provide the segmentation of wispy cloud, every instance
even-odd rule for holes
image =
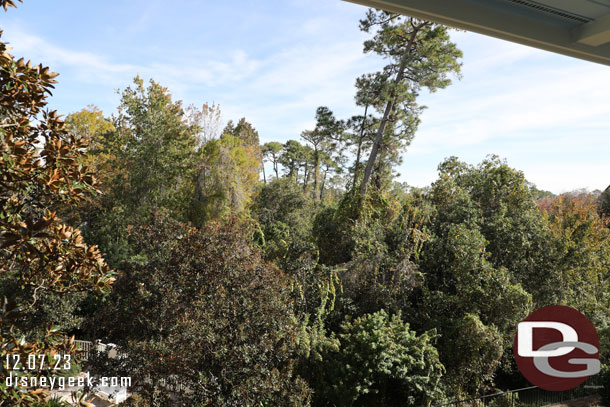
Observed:
[[[2,25],[6,32],[2,39],[11,41],[15,54],[46,64],[62,74],[51,104],[64,113],[79,109],[90,103],[98,104],[108,115],[117,106],[118,98],[114,90],[128,86],[136,74],[156,80],[170,89],[175,98],[199,105],[209,100],[220,103],[225,119],[237,119],[244,116],[254,124],[264,141],[297,138],[302,130],[313,127],[315,107],[325,104],[343,118],[359,112],[353,103],[355,77],[378,69],[384,62],[362,54],[363,33],[358,31],[358,19],[364,15],[365,8],[346,2],[321,0],[289,0],[274,8],[263,4],[249,11],[253,4],[245,0],[238,6],[216,3],[202,6],[195,2],[185,2],[168,10],[156,1],[134,0],[129,7],[119,10],[110,4],[102,20],[89,16],[98,30],[82,30],[89,23],[79,20],[79,30],[61,29],[71,19],[60,6],[47,9],[54,14],[36,22],[8,18]],[[457,155],[473,164],[492,152],[506,158],[541,187],[555,191],[580,187],[602,188],[609,182],[607,130],[610,126],[610,102],[607,97],[610,86],[609,68],[470,33],[456,32],[452,36],[464,52],[463,79],[432,95],[423,95],[421,102],[429,106],[422,116],[422,124],[400,170],[403,180],[422,186],[434,180],[438,163],[446,156]],[[234,9],[236,26],[222,23]]]
[[[607,96],[610,86],[610,68],[564,57],[522,46],[463,32],[457,42],[465,49],[464,78],[447,89],[424,98],[430,108],[422,115],[423,123],[410,149],[411,163],[407,163],[403,171],[405,179],[420,185],[420,178],[412,161],[418,162],[417,171],[429,173],[441,159],[450,155],[461,155],[464,159],[480,161],[487,154],[493,153],[506,157],[532,180],[545,188],[558,192],[581,187],[600,188],[610,182],[608,176],[610,168],[600,157],[610,153],[607,135],[610,124],[610,101]],[[415,157],[428,157],[428,164]]]

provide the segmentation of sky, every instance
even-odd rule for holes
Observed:
[[[145,0],[110,0],[103,2],[67,0],[26,0],[18,8],[0,13],[2,40],[10,43],[12,55],[46,65],[61,75],[48,107],[67,115],[94,103],[109,117],[119,104],[118,90],[129,86],[136,75],[157,81],[170,90],[174,98],[187,104],[219,103],[225,121],[244,117],[257,128],[262,142],[298,139],[301,132],[314,127],[316,107],[326,105],[341,119],[363,112],[354,104],[354,80],[362,74],[379,70],[384,60],[362,53],[362,44],[368,35],[359,31],[358,24],[367,8],[339,0]],[[451,155],[475,166],[491,153],[506,159],[509,165],[524,172],[527,179],[541,189],[559,193],[576,189],[603,190],[610,184],[610,144],[607,140],[610,127],[610,67],[599,65],[468,32],[453,31],[452,38],[464,53],[461,79],[455,79],[450,87],[420,97],[420,103],[427,106],[413,142],[405,153],[399,180],[420,188],[436,181],[438,164]]]

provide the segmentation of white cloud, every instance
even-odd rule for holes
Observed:
[[[68,49],[54,45],[39,37],[27,32],[19,26],[11,26],[4,38],[9,40],[9,44],[13,49],[11,52],[17,57],[24,55],[38,65],[39,61],[55,70],[68,66],[78,67],[82,74],[81,78],[93,78],[101,76],[105,77],[122,73],[131,72],[139,68],[133,64],[111,63],[108,58],[85,51],[77,51]]]
[[[527,177],[541,187],[558,192],[582,187],[599,188],[610,182],[608,176],[610,168],[601,157],[610,155],[610,145],[607,141],[607,133],[610,126],[610,101],[607,96],[610,86],[609,67],[589,63],[473,34],[460,33],[457,44],[465,49],[464,78],[447,89],[424,98],[429,108],[422,116],[423,123],[407,155],[407,162],[403,171],[405,179],[419,186],[424,179],[420,173],[429,173],[444,157],[455,155],[479,161],[487,154],[493,153],[509,159],[509,163],[524,171]],[[430,157],[432,162],[425,163],[418,157]],[[419,165],[408,164],[409,157]]]
[[[105,53],[47,41],[17,23],[5,24],[6,34],[3,38],[11,40],[16,55],[28,55],[34,62],[41,61],[63,74],[57,94],[77,107],[106,100],[107,106],[100,106],[109,112],[117,105],[112,90],[126,87],[136,74],[153,78],[170,89],[175,98],[199,105],[207,100],[220,103],[225,119],[237,119],[244,116],[254,124],[264,141],[297,138],[302,130],[313,127],[315,107],[327,105],[342,118],[357,113],[353,101],[355,77],[377,69],[383,64],[377,58],[362,55],[363,34],[357,30],[357,19],[365,9],[344,2],[320,3],[322,11],[297,20],[282,21],[287,27],[286,36],[271,36],[258,50],[245,47],[222,47],[222,41],[214,41],[215,47],[189,51],[188,44],[181,44],[168,55],[150,44],[143,44],[137,55],[117,56],[110,43]],[[610,122],[610,102],[607,97],[610,86],[609,68],[470,33],[454,32],[453,37],[464,51],[463,80],[433,94],[422,96],[422,102],[429,107],[422,116],[422,124],[400,170],[404,179],[416,185],[425,185],[435,179],[436,167],[445,156],[457,155],[476,163],[492,152],[506,157],[542,188],[560,191],[566,185],[600,187],[609,171],[601,157],[610,154],[610,144],[605,141]],[[141,25],[154,24],[156,16],[150,13],[142,16]],[[309,8],[309,0],[292,0],[294,7]]]

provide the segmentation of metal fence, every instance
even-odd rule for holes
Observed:
[[[85,361],[89,359],[91,350],[92,350],[94,344],[90,341],[79,340],[75,340],[75,342],[77,350],[81,351],[80,358]]]
[[[584,383],[575,389],[564,391],[546,391],[538,387],[534,386],[486,395],[480,397],[456,401],[436,405],[433,407],[538,407],[549,406],[579,399],[598,395],[603,383],[596,376],[592,376]]]

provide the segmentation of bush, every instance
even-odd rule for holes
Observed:
[[[292,369],[300,335],[292,310],[289,282],[280,270],[261,259],[259,251],[248,245],[247,226],[230,222],[226,224],[212,223],[201,230],[185,226],[160,214],[151,217],[147,226],[131,228],[130,240],[136,256],[122,266],[124,273],[117,280],[116,286],[99,320],[110,334],[103,341],[117,344],[119,351],[128,357],[122,360],[100,358],[95,365],[108,371],[112,364],[114,371],[104,374],[110,376],[131,376],[133,386],[141,386],[140,394],[152,404],[160,397],[167,397],[163,402],[173,405],[240,406],[257,406],[261,403],[295,407],[307,404],[308,389],[303,380],[295,376]]]
[[[518,393],[509,393],[500,395],[491,400],[488,407],[519,407],[519,402]]]
[[[402,321],[400,315],[391,316],[382,310],[373,314],[368,314],[353,321],[346,321],[341,328],[339,351],[326,354],[320,365],[311,372],[316,398],[313,405],[358,406],[427,406],[444,395],[440,390],[440,381],[444,368],[439,360],[437,350],[432,344],[433,337],[426,333],[419,336],[409,329],[409,324]]]

